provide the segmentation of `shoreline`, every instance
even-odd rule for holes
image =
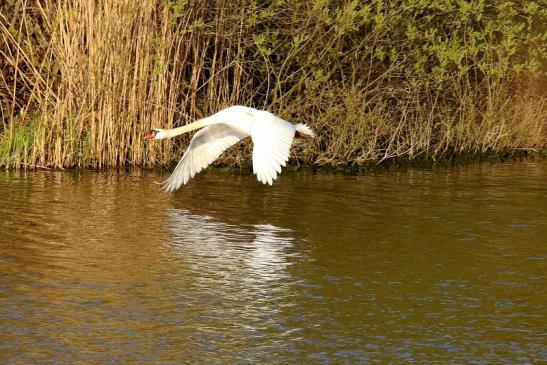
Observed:
[[[452,167],[486,163],[494,164],[512,162],[536,162],[547,161],[547,149],[532,150],[526,149],[524,150],[510,150],[498,152],[475,154],[451,154],[438,159],[424,158],[409,159],[402,157],[391,158],[380,162],[372,161],[362,164],[349,163],[345,165],[341,164],[336,166],[289,162],[281,171],[308,171],[324,173],[340,173],[350,175],[356,175],[369,172],[405,170],[410,169],[432,169],[440,167]],[[137,170],[145,172],[164,171],[170,171],[175,168],[177,161],[165,165],[147,166],[137,165],[97,167],[87,166],[80,167],[76,166],[63,167],[55,166],[23,166],[18,168],[14,166],[7,167],[0,165],[4,171],[34,171],[38,170],[61,171],[93,171],[97,172],[110,171],[127,172]],[[201,171],[214,170],[218,172],[241,173],[252,173],[252,164],[249,160],[237,166],[220,163],[212,164]]]

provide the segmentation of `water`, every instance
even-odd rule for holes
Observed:
[[[547,163],[521,163],[473,165],[449,169],[371,173],[361,176],[284,172],[273,187],[262,186],[251,176],[207,171],[171,196],[160,192],[156,184],[166,174],[71,172],[3,172],[0,180],[0,364],[119,364],[331,363],[535,363],[547,361],[547,278]]]

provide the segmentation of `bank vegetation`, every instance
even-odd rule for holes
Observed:
[[[547,8],[544,1],[395,0],[391,1],[319,0],[302,1],[208,0],[112,0],[90,1],[58,0],[6,0],[0,6],[0,166],[11,168],[58,167],[109,167],[169,165],[181,155],[190,137],[144,144],[143,133],[151,127],[172,127],[181,125],[230,105],[241,104],[269,110],[290,121],[308,123],[318,132],[318,139],[295,146],[292,162],[316,166],[354,166],[392,160],[436,160],[456,155],[472,155],[510,151],[542,151],[546,145],[546,110]],[[250,141],[229,150],[217,163],[228,166],[247,166],[249,159]]]

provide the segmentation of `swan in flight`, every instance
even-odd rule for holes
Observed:
[[[303,124],[294,125],[269,112],[243,106],[233,106],[222,110],[210,116],[181,127],[170,129],[163,129],[153,128],[145,134],[145,140],[157,140],[169,138],[201,128],[193,137],[186,151],[169,178],[163,182],[162,187],[166,192],[172,192],[188,182],[192,177],[210,164],[222,154],[228,148],[246,137],[251,136],[253,143],[253,171],[260,182],[271,185],[281,171],[281,167],[286,165],[289,157],[289,151],[294,137],[301,138],[312,138],[316,135],[307,125]]]

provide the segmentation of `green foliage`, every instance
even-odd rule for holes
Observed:
[[[0,161],[8,167],[18,167],[27,165],[27,158],[32,155],[33,142],[36,134],[36,131],[39,127],[39,123],[35,120],[29,125],[21,123],[14,123],[9,129],[5,130],[0,136]]]
[[[267,22],[255,24],[252,30],[257,51],[254,55],[268,56],[272,62],[279,60],[286,65],[286,56],[293,56],[289,61],[294,70],[329,69],[335,64],[337,69],[330,73],[330,78],[338,82],[343,81],[349,69],[372,65],[367,76],[374,79],[387,70],[414,80],[418,77],[425,84],[443,82],[454,77],[468,79],[477,82],[485,77],[500,76],[508,81],[524,70],[538,75],[547,59],[546,44],[547,33],[539,31],[547,19],[547,6],[540,6],[541,1],[515,2],[446,0],[426,1],[419,0],[375,1],[366,4],[356,1],[330,2],[316,0],[311,7],[308,2],[273,2],[263,11],[273,16]],[[270,72],[265,66],[264,72]]]

